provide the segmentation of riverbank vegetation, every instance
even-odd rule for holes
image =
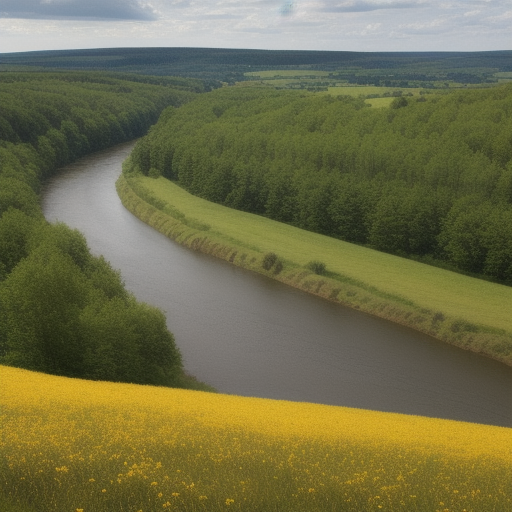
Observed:
[[[131,172],[133,165],[127,160],[124,173],[117,182],[118,193],[125,207],[142,220],[172,239],[185,246],[217,257],[335,302],[345,305],[403,324],[460,347],[482,353],[508,364],[512,364],[512,336],[509,311],[512,300],[511,288],[381,252],[301,229],[260,216],[225,207],[192,195],[174,183],[161,177],[154,179]]]
[[[507,227],[512,224],[512,144],[508,135],[512,130],[512,84],[491,89],[461,91],[409,100],[403,96],[395,98],[389,109],[368,109],[362,99],[300,93],[236,88],[217,90],[204,95],[180,109],[167,110],[157,125],[135,146],[132,161],[143,174],[162,175],[196,195],[226,206],[258,214],[305,229],[387,252],[512,285],[512,233]]]
[[[512,180],[511,147],[506,135],[511,118],[503,114],[512,110],[512,86],[501,86],[494,89],[451,93],[412,103],[397,97],[395,106],[377,111],[365,108],[363,99],[244,89],[219,90],[202,96],[178,110],[166,109],[156,126],[136,146],[118,189],[125,205],[138,216],[180,242],[325,297],[409,326],[446,341],[512,364],[511,288],[512,268]],[[258,216],[218,208],[185,194],[172,181],[199,197]],[[310,267],[314,261],[324,266],[321,273]],[[275,266],[264,258],[269,254],[276,255]]]
[[[78,380],[4,367],[0,369],[2,421],[1,449],[6,455],[0,467],[0,496],[14,510],[56,512],[65,511],[113,511],[120,512],[176,510],[214,512],[228,510],[247,511],[266,510],[322,512],[331,511],[448,511],[489,512],[511,508],[511,460],[510,429],[485,425],[321,405],[248,398],[185,390]]]
[[[61,166],[83,155],[141,135],[154,123],[162,109],[169,104],[178,106],[193,98],[196,81],[177,80],[174,88],[132,81],[127,77],[122,80],[98,73],[67,73],[3,73],[0,85],[0,163],[0,361],[5,364],[56,374],[94,379],[181,386],[198,385],[184,374],[180,353],[160,311],[138,301],[125,289],[120,275],[101,257],[91,256],[84,236],[60,223],[52,225],[44,220],[39,203],[38,194],[44,181]]]

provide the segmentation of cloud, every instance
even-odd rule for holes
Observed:
[[[281,16],[286,17],[290,16],[293,14],[294,8],[294,3],[291,1],[287,1],[289,2],[286,2],[281,6],[280,11]]]
[[[452,50],[457,51],[511,49],[510,31],[512,24],[511,0],[0,0],[0,52],[25,51],[43,49],[152,46],[169,46],[367,51],[417,51]]]
[[[336,13],[367,12],[379,10],[400,9],[407,9],[423,7],[424,3],[421,1],[405,1],[393,0],[389,1],[355,0],[347,0],[349,1],[335,2],[324,2],[324,6],[320,10],[324,12]]]
[[[108,20],[137,20],[148,21],[157,19],[156,10],[148,3],[144,3],[137,0],[89,0],[85,1],[79,0],[3,0],[0,9],[0,18],[48,19],[85,19]]]

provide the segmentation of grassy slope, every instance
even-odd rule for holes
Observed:
[[[258,216],[227,208],[193,196],[165,178],[154,179],[141,177],[130,182],[136,187],[141,185],[160,201],[170,205],[187,219],[188,226],[165,221],[171,217],[161,214],[132,194],[131,199],[127,198],[127,188],[117,188],[126,207],[143,220],[170,237],[187,246],[222,257],[236,264],[262,273],[261,260],[265,253],[274,252],[284,264],[284,271],[277,276],[267,273],[272,277],[322,296],[412,327],[454,344],[480,352],[512,365],[512,288],[469,277],[406,259],[390,255],[303,230]],[[309,273],[304,267],[311,260],[319,260],[326,264],[329,279]],[[208,224],[209,230],[193,229],[200,224]],[[217,246],[227,247],[224,252],[217,250]],[[247,252],[247,258],[241,259],[242,252]],[[480,337],[481,325],[486,333]],[[441,322],[434,319],[442,313]]]
[[[177,209],[198,220],[211,226],[211,231],[242,242],[264,253],[273,251],[285,259],[302,266],[313,260],[322,260],[329,270],[368,283],[386,292],[404,297],[423,307],[441,311],[467,320],[512,331],[512,288],[465,276],[403,258],[376,251],[297,228],[259,216],[227,208],[194,196],[164,178],[155,179],[143,178],[144,185],[157,197],[172,203]]]
[[[29,506],[12,510],[43,510],[47,512],[90,510],[119,512],[177,510],[214,512],[219,510],[344,511],[378,510],[409,511],[460,510],[477,511],[508,510],[511,504],[511,429],[476,424],[339,407],[213,394],[195,391],[71,379],[0,366],[0,403],[2,415],[0,448],[5,460],[0,466],[0,498],[5,492],[12,503],[27,500]]]

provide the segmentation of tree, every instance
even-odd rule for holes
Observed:
[[[69,256],[48,245],[42,245],[18,264],[3,283],[0,289],[0,299],[2,314],[1,327],[5,334],[2,363],[38,371],[68,376],[80,376],[83,363],[79,319],[80,310],[85,306],[88,295],[88,287],[84,276]]]
[[[486,255],[483,270],[484,274],[512,286],[512,205],[507,205],[502,203],[495,208],[484,221],[483,228],[483,244],[486,250]]]
[[[116,297],[111,300],[92,303],[83,310],[80,319],[84,342],[84,375],[88,378],[99,380],[109,380],[156,385],[175,385],[182,371],[181,355],[174,342],[173,336],[167,329],[164,316],[160,311],[147,305],[138,303],[131,297],[127,299]]]
[[[37,220],[27,215],[23,211],[10,207],[0,218],[0,261],[4,266],[4,271],[8,273],[12,271],[19,261],[28,256],[29,252],[29,241],[33,232],[36,227],[41,227],[42,221]]]
[[[476,195],[463,197],[454,203],[443,224],[441,232],[438,238],[440,248],[449,262],[462,270],[479,274],[483,271],[487,250],[483,241],[482,234],[486,220],[490,215],[492,208],[490,202],[484,202]]]
[[[14,178],[0,176],[0,214],[2,214],[10,208],[18,209],[30,216],[35,217],[40,217],[42,216],[37,195],[28,184],[25,183]]]

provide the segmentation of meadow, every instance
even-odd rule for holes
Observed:
[[[0,372],[2,422],[0,492],[5,510],[69,512],[235,511],[355,511],[503,512],[512,506],[512,429],[476,424],[339,407],[223,395],[196,391],[71,379],[2,366]]]
[[[269,79],[282,78],[299,78],[306,77],[310,78],[321,77],[326,77],[330,76],[330,73],[326,71],[313,70],[307,69],[284,69],[280,70],[264,70],[260,71],[248,72],[244,73],[245,76],[259,78],[267,80]]]
[[[284,263],[284,268],[303,269],[311,261],[320,260],[325,264],[328,276],[352,284],[372,289],[375,293],[407,303],[413,303],[421,308],[440,312],[468,322],[481,324],[497,329],[512,331],[512,320],[509,315],[512,302],[512,289],[506,286],[466,276],[315,233],[298,228],[260,216],[225,207],[192,195],[172,182],[161,177],[156,179],[139,176],[129,180],[133,187],[142,186],[158,201],[168,206],[175,217],[187,219],[187,223],[204,237],[215,238],[227,244],[236,244],[240,249],[234,261],[240,258],[244,248],[262,256],[273,251]]]

